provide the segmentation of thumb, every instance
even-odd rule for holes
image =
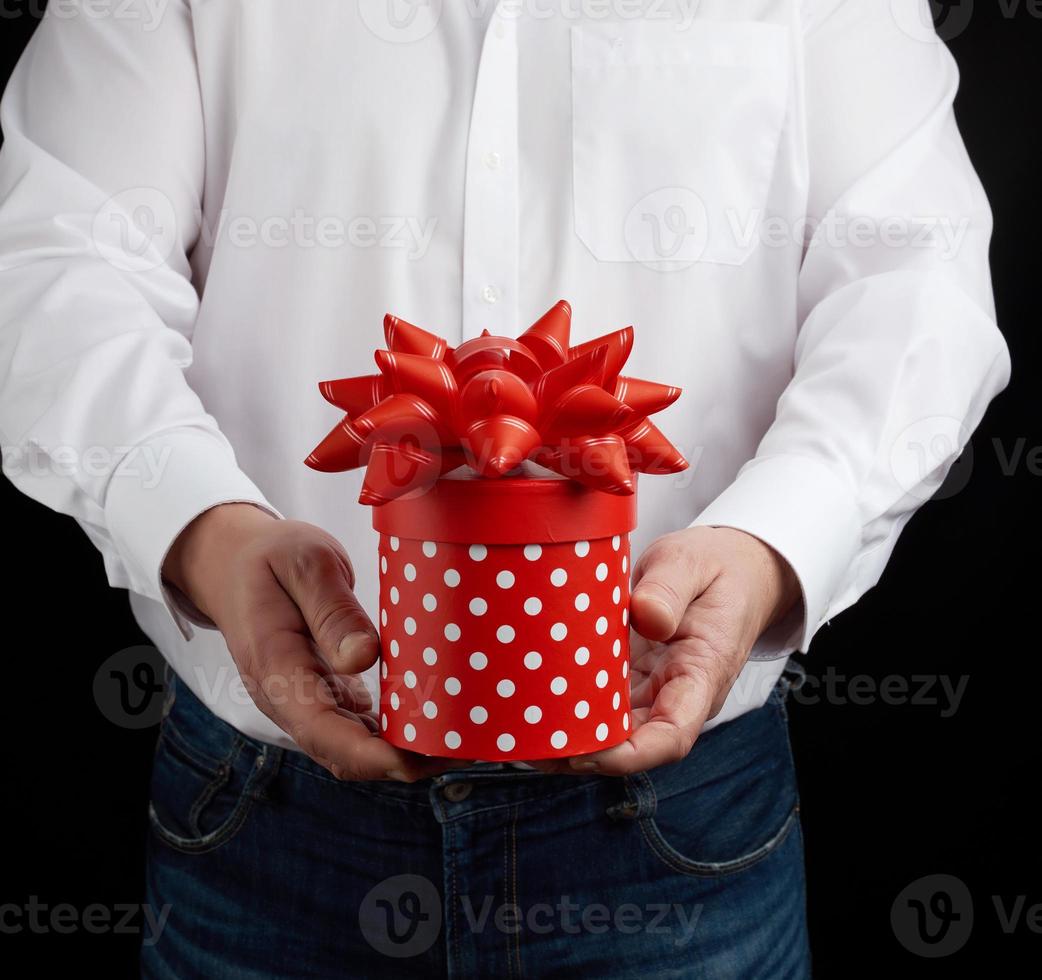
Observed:
[[[634,630],[651,641],[666,642],[674,636],[689,605],[709,586],[713,577],[699,553],[691,532],[676,532],[653,541],[634,568],[636,581],[631,594],[631,614]]]
[[[346,557],[327,547],[302,559],[298,557],[283,574],[276,568],[280,581],[298,607],[322,656],[338,674],[358,674],[375,663],[379,654],[379,638],[375,627],[360,605],[353,591],[353,573]]]

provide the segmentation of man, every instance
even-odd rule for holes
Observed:
[[[809,973],[796,797],[783,716],[785,658],[878,580],[903,525],[937,485],[1009,374],[1008,354],[994,323],[987,259],[991,215],[953,122],[956,68],[930,27],[926,0],[654,0],[586,5],[315,0],[308,5],[131,0],[118,8],[68,2],[48,12],[3,98],[0,167],[0,416],[6,473],[26,493],[79,521],[178,677],[153,776],[149,901],[172,907],[162,940],[143,954],[148,977],[399,975],[804,976]],[[482,332],[515,336],[560,295],[573,303],[575,342],[632,322],[638,331],[631,372],[685,388],[660,425],[696,464],[692,475],[641,484],[634,578],[634,733],[624,745],[539,770],[482,764],[466,767],[401,752],[375,735],[369,710],[375,658],[376,547],[368,511],[353,503],[361,477],[316,475],[298,462],[334,419],[313,392],[317,379],[362,372],[387,309],[459,343]]]

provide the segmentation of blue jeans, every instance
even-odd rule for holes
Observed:
[[[414,784],[339,782],[305,756],[251,740],[216,718],[180,683],[161,729],[153,772],[147,899],[165,919],[157,941],[142,950],[143,977],[167,980],[258,980],[262,978],[401,977],[794,978],[809,977],[803,865],[796,787],[786,728],[783,679],[766,706],[706,733],[686,760],[629,778],[552,776],[488,764]]]

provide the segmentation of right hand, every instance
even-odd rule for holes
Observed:
[[[311,524],[277,519],[250,504],[224,504],[202,513],[178,536],[163,565],[164,578],[188,597],[222,632],[248,693],[260,709],[294,740],[298,747],[340,780],[391,779],[410,782],[465,763],[433,759],[400,750],[381,738],[371,699],[358,674],[376,662],[379,654],[378,634],[353,594],[354,572],[345,550],[332,536]]]

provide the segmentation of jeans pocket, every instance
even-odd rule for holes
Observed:
[[[778,848],[798,825],[798,794],[785,721],[777,707],[769,704],[703,735],[686,760],[625,778],[629,815],[639,826],[643,841],[657,859],[674,871],[694,876],[717,876],[741,871],[761,861]]]
[[[174,729],[168,718],[161,731],[153,765],[149,819],[152,830],[158,839],[168,846],[183,853],[201,853],[214,850],[227,842],[241,829],[271,774],[277,749],[260,746],[241,737],[233,738],[226,756],[218,759],[200,751]]]

